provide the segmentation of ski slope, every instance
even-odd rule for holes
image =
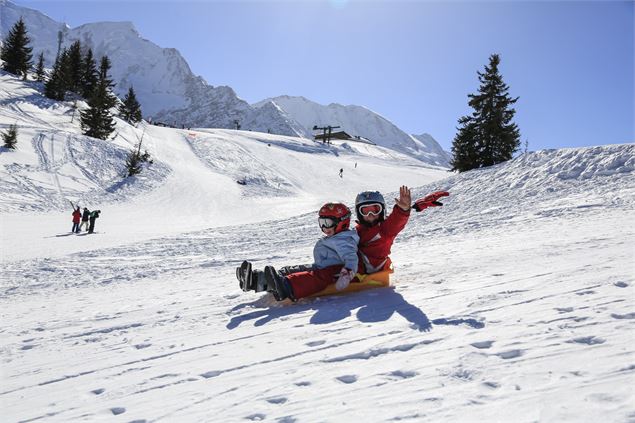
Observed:
[[[421,166],[383,150],[361,152],[344,146],[326,147],[291,138],[254,133],[205,129],[188,131],[146,126],[131,128],[118,122],[119,136],[98,153],[70,120],[68,105],[43,104],[29,86],[2,75],[0,124],[20,124],[19,152],[0,154],[2,177],[2,277],[0,281],[1,355],[0,409],[6,421],[279,421],[283,422],[392,421],[519,421],[630,421],[635,419],[634,288],[635,144],[533,152],[492,168],[450,176],[445,171]],[[399,184],[412,185],[415,197],[440,189],[452,192],[444,207],[414,213],[393,247],[393,287],[279,305],[267,295],[240,292],[234,268],[246,258],[257,267],[309,262],[318,233],[315,211],[320,203],[337,197],[351,204],[358,190],[379,188],[391,204]],[[116,165],[102,162],[125,153],[145,129],[144,142],[156,162],[138,178],[116,186]],[[71,235],[67,196],[103,211],[94,236]],[[88,157],[103,154],[103,159],[89,163]],[[246,186],[234,183],[245,176]]]

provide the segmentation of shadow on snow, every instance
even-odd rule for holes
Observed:
[[[342,320],[351,316],[356,309],[356,318],[361,322],[367,323],[387,321],[396,313],[400,315],[413,325],[413,329],[421,331],[430,331],[433,325],[466,325],[475,329],[480,329],[484,327],[484,323],[472,318],[441,318],[430,320],[422,310],[406,301],[394,288],[383,288],[343,295],[323,297],[317,299],[303,300],[294,304],[280,304],[269,308],[265,296],[253,302],[240,304],[229,311],[231,313],[247,307],[259,309],[232,318],[227,325],[227,329],[234,329],[244,322],[254,321],[254,326],[261,326],[273,320],[293,314],[301,313],[311,310],[316,311],[310,319],[310,324],[327,324]]]

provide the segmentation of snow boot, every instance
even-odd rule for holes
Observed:
[[[252,286],[252,268],[251,264],[247,261],[243,261],[240,267],[236,267],[236,275],[239,282],[240,289],[246,292],[252,289],[251,284]]]
[[[252,275],[252,280],[251,284],[252,288],[256,293],[260,292],[267,291],[267,280],[266,282],[264,271],[260,270],[253,270]]]
[[[265,266],[264,274],[268,289],[269,292],[271,292],[277,301],[282,301],[288,298],[295,302],[296,299],[293,293],[292,288],[287,278],[280,275],[276,271],[274,267],[270,266]]]

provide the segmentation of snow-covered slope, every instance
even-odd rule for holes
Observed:
[[[0,396],[4,418],[13,421],[47,418],[56,420],[197,421],[339,421],[346,420],[385,421],[629,421],[633,416],[635,370],[633,341],[635,312],[633,265],[635,185],[633,175],[635,146],[624,145],[531,153],[506,164],[450,178],[415,190],[418,195],[440,187],[452,192],[444,207],[415,215],[394,246],[392,256],[396,266],[392,288],[278,306],[267,296],[239,292],[233,269],[244,258],[259,266],[307,262],[317,233],[314,213],[278,220],[184,233],[50,258],[33,254],[28,259],[4,261],[1,286],[3,381]],[[259,200],[251,199],[253,214],[261,211]],[[55,215],[41,215],[41,221],[53,220]]]
[[[364,107],[352,105],[346,106],[334,103],[326,106],[311,101],[303,97],[279,96],[256,103],[254,106],[261,108],[275,105],[300,124],[306,137],[311,138],[315,132],[311,129],[316,125],[320,127],[329,126],[338,126],[350,135],[364,137],[379,145],[413,156],[424,162],[445,167],[449,166],[450,157],[430,135],[411,136],[400,130],[397,126],[378,114]]]
[[[446,170],[423,165],[420,161],[381,147],[369,146],[357,151],[345,145],[325,146],[306,139],[254,132],[216,129],[181,130],[142,124],[135,128],[118,119],[114,140],[104,142],[81,135],[78,114],[72,107],[73,102],[59,103],[45,98],[37,91],[38,83],[26,83],[0,71],[0,124],[3,128],[15,122],[19,127],[18,151],[0,154],[0,207],[9,237],[18,236],[31,241],[5,252],[8,258],[32,253],[31,248],[45,248],[40,253],[54,255],[60,252],[84,248],[61,237],[48,244],[38,244],[42,229],[39,212],[54,212],[59,221],[45,230],[65,235],[70,201],[105,210],[100,225],[106,233],[97,243],[114,245],[122,242],[121,233],[127,233],[124,241],[213,226],[290,216],[315,209],[326,199],[353,199],[357,191],[370,188],[395,189],[399,184],[416,185],[445,177]],[[125,156],[143,137],[143,146],[153,157],[155,163],[139,176],[123,180]],[[258,198],[261,210],[255,214],[252,209],[254,198]],[[124,220],[135,224],[120,226]],[[339,178],[339,169],[343,169],[343,178]],[[239,185],[235,181],[245,181],[247,185]]]

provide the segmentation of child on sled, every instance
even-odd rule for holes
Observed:
[[[319,210],[318,223],[324,236],[316,244],[314,248],[314,263],[310,266],[298,266],[290,273],[282,275],[272,266],[266,266],[263,272],[251,269],[251,264],[245,261],[237,270],[237,276],[241,284],[241,288],[246,291],[252,289],[260,292],[266,288],[279,301],[289,298],[293,301],[309,296],[323,290],[330,284],[335,283],[337,290],[346,288],[355,275],[358,267],[357,246],[360,239],[355,230],[349,229],[351,217],[351,210],[344,203],[327,203]]]

